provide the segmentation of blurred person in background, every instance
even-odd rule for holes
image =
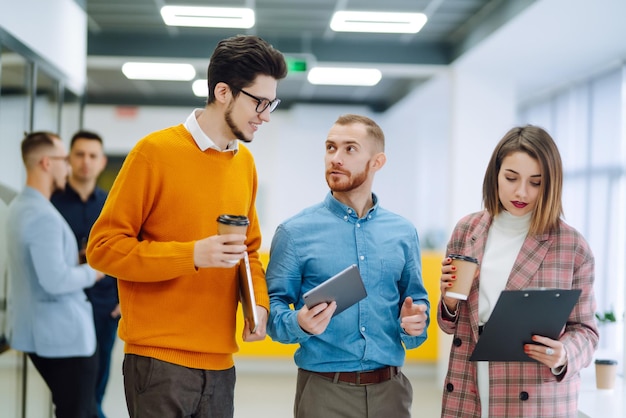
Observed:
[[[7,220],[8,258],[10,289],[9,341],[12,348],[26,353],[50,389],[56,418],[97,418],[96,404],[94,396],[97,370],[97,352],[92,307],[84,291],[104,276],[87,265],[79,263],[77,243],[70,226],[50,202],[52,193],[65,187],[69,170],[67,150],[57,134],[41,131],[28,134],[21,143],[22,156],[26,170],[26,184],[22,191],[11,201]]]
[[[65,189],[54,192],[51,198],[52,203],[68,222],[76,238],[81,263],[86,262],[85,254],[87,241],[91,228],[101,211],[107,196],[107,192],[96,185],[97,179],[106,166],[107,159],[104,153],[102,138],[97,133],[82,130],[75,133],[70,142],[69,162],[71,169]],[[112,351],[116,338],[120,313],[116,278],[106,276],[92,287],[85,289],[85,293],[92,304],[97,342],[99,362],[95,395],[99,418],[105,418],[102,408],[102,403],[109,377]]]

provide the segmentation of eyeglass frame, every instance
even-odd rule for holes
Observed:
[[[236,90],[257,101],[257,105],[255,111],[260,114],[264,112],[268,107],[271,113],[276,109],[281,102],[281,99],[277,98],[270,100],[266,98],[260,98],[249,93],[242,89],[231,86],[230,85],[231,89]],[[267,103],[260,111],[259,108],[265,100]]]
[[[69,164],[69,155],[63,156],[58,156],[48,155],[47,157],[51,159],[58,160],[62,160],[67,163]]]

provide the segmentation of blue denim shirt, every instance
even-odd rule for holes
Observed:
[[[400,309],[405,298],[410,295],[415,303],[429,305],[427,294],[421,278],[421,263],[418,236],[414,226],[407,220],[380,207],[374,194],[374,206],[363,218],[359,218],[353,209],[339,202],[329,193],[323,202],[308,208],[279,225],[273,238],[266,276],[270,298],[270,314],[268,324],[268,333],[272,339],[284,343],[296,343],[300,345],[295,354],[295,363],[301,368],[312,371],[325,372],[370,370],[386,366],[400,366],[404,364],[405,349],[418,347],[427,339],[426,330],[419,336],[414,337],[405,333],[400,326]],[[320,335],[312,335],[301,329],[296,319],[297,312],[303,305],[303,294],[351,264],[358,264],[368,296],[332,319],[327,329]]]

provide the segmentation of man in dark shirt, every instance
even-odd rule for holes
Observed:
[[[95,133],[87,131],[79,131],[71,138],[69,160],[71,170],[65,190],[55,192],[50,200],[68,222],[76,237],[80,253],[81,262],[86,262],[84,255],[88,237],[93,224],[98,217],[108,194],[96,185],[97,178],[105,167],[107,161],[105,156],[101,137]],[[99,357],[98,377],[95,396],[100,418],[105,418],[102,409],[102,402],[109,376],[112,349],[116,338],[120,313],[116,278],[107,276],[92,287],[85,290],[88,298],[92,302]]]

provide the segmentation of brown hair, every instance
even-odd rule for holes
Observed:
[[[541,173],[541,185],[536,207],[532,215],[529,234],[541,234],[556,229],[559,218],[563,215],[562,202],[562,190],[563,174],[562,161],[557,147],[552,137],[542,128],[530,125],[511,128],[496,146],[487,167],[483,183],[483,205],[492,217],[504,210],[498,195],[498,177],[502,163],[505,157],[516,152],[523,152],[539,162]]]
[[[70,149],[72,149],[74,145],[74,144],[77,140],[82,139],[93,140],[99,142],[102,146],[103,142],[103,141],[100,135],[92,131],[84,130],[78,130],[72,137],[70,143]]]
[[[23,161],[26,167],[31,167],[34,163],[38,163],[33,158],[29,158],[38,151],[42,149],[48,148],[50,149],[55,147],[54,139],[60,140],[58,135],[54,133],[46,131],[38,131],[27,134],[21,143],[21,152]]]
[[[218,43],[210,59],[207,73],[208,93],[207,104],[215,101],[214,91],[217,84],[223,82],[234,88],[233,95],[239,95],[239,90],[252,84],[258,75],[267,75],[277,80],[287,77],[287,67],[283,54],[264,40],[256,36],[237,35],[223,40]]]
[[[361,124],[365,126],[367,133],[374,141],[375,147],[378,152],[384,152],[385,144],[385,139],[383,131],[378,124],[368,117],[354,114],[346,114],[341,116],[336,120],[335,124],[344,126],[354,124]]]

